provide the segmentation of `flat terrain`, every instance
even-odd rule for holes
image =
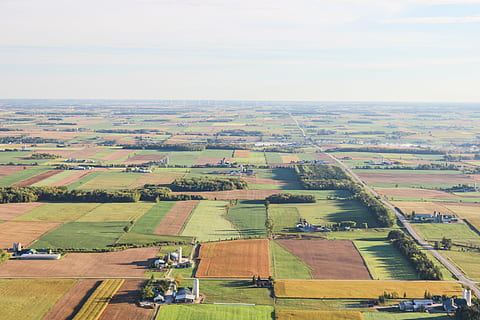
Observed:
[[[98,203],[36,203],[38,204],[42,204],[41,206],[37,206],[31,210],[19,216],[14,219],[16,221],[29,221],[52,222],[64,222],[73,221],[78,219],[102,204]]]
[[[60,260],[10,260],[2,264],[0,271],[0,277],[48,277],[54,275],[57,277],[103,277],[107,278],[113,275],[116,277],[142,277],[147,269],[152,263],[158,252],[158,248],[152,247],[148,248],[129,249],[118,252],[96,253],[70,253]]]
[[[185,223],[193,210],[197,205],[199,201],[197,200],[192,200],[188,201],[178,201],[170,210],[157,227],[154,234],[165,235],[179,235]]]
[[[297,310],[295,311],[279,311],[275,312],[277,320],[363,320],[362,314],[360,312],[350,311],[303,311]]]
[[[189,194],[196,195],[200,195],[207,199],[212,200],[232,200],[236,199],[243,200],[263,200],[267,197],[273,194],[279,193],[279,189],[248,189],[246,190],[238,190],[207,192],[188,192]],[[172,192],[173,194],[177,194],[182,192]]]
[[[152,155],[154,154],[148,155],[137,155],[139,154],[129,157],[129,158],[123,162],[123,164],[128,165],[139,165],[144,163],[153,162],[158,162],[163,161],[166,157],[166,155],[158,154],[160,155]]]
[[[371,279],[369,272],[361,256],[356,248],[351,241],[333,240],[278,240],[277,242],[302,260],[312,269],[311,273],[314,279],[353,279],[358,280]]]
[[[277,280],[275,287],[275,295],[278,297],[303,298],[342,299],[376,299],[385,292],[391,293],[395,292],[400,296],[406,293],[407,298],[423,298],[426,289],[433,295],[440,295],[445,294],[449,296],[461,294],[462,286],[456,282],[416,281],[339,281],[317,280]]]
[[[236,320],[273,320],[273,307],[267,306],[254,306],[217,305],[199,304],[197,305],[170,305],[161,308],[156,319],[159,320],[194,319],[215,320],[235,319]]]
[[[444,207],[458,215],[460,217],[468,220],[479,233],[480,231],[480,203],[443,203]]]
[[[49,170],[35,176],[19,182],[14,184],[13,185],[13,186],[18,187],[27,187],[46,179],[62,172],[61,170]]]
[[[458,196],[447,192],[435,190],[418,189],[404,188],[391,188],[387,189],[383,188],[377,188],[376,191],[380,194],[389,197],[395,197],[418,198],[434,199],[453,198],[458,198]]]
[[[10,203],[0,204],[0,220],[9,220],[21,215],[42,205],[44,203],[36,202],[31,202],[29,203]]]
[[[79,279],[75,284],[55,305],[47,314],[42,320],[66,320],[71,318],[81,307],[83,303],[94,290],[100,281],[96,279]]]
[[[259,275],[263,278],[270,276],[270,267],[269,244],[268,239],[256,239],[254,240],[241,240],[218,242],[206,243],[201,245],[199,257],[200,262],[195,276],[200,278],[204,277],[219,278],[227,277],[232,278],[240,278],[245,277],[250,278],[254,275]]]
[[[0,177],[9,176],[7,175],[13,174],[17,172],[20,172],[26,169],[27,167],[19,165],[1,165],[0,168]]]
[[[8,221],[0,224],[0,248],[12,248],[12,244],[15,242],[20,242],[23,246],[27,246],[39,238],[46,233],[55,228],[61,225],[61,223],[49,222],[37,222],[15,221]]]
[[[379,173],[361,172],[357,174],[368,184],[373,183],[406,184],[418,185],[427,184],[466,184],[471,183],[472,179],[468,175],[454,174],[443,175],[441,172],[438,174],[430,174],[408,173]]]
[[[73,171],[69,175],[48,185],[53,186],[67,186],[71,184],[92,173],[92,170],[77,170]],[[98,171],[99,168],[93,170]]]

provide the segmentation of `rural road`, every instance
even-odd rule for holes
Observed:
[[[393,211],[400,222],[403,226],[417,242],[432,254],[441,263],[464,285],[470,288],[474,292],[477,297],[480,297],[480,289],[476,286],[476,282],[467,277],[451,262],[437,251],[414,230],[410,223],[399,210],[387,201],[380,197],[377,192],[363,182],[359,176],[353,172],[353,170],[341,161],[336,158],[332,155],[323,151],[322,148],[311,141],[311,144],[316,147],[347,171],[350,175],[362,185],[366,190],[379,199],[382,203]],[[302,133],[305,138],[307,138],[305,132],[298,122],[291,113],[287,112],[296,124],[298,128]]]

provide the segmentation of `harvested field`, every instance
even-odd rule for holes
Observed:
[[[68,158],[85,159],[90,157],[103,150],[101,149],[103,148],[92,147],[88,147],[86,148],[74,150],[61,149],[41,150],[36,150],[39,152],[43,152],[57,155],[63,158]]]
[[[235,150],[234,153],[234,158],[249,158],[250,156],[250,150]]]
[[[75,182],[91,173],[92,173],[93,170],[80,170],[76,170],[66,177],[62,179],[50,184],[49,186],[67,186]],[[93,169],[97,171],[100,169],[104,169],[102,168]]]
[[[279,320],[363,320],[362,314],[360,312],[352,311],[321,311],[299,310],[294,311],[276,311],[276,319]]]
[[[479,233],[480,231],[480,204],[476,203],[442,203],[443,206],[453,212],[460,217],[467,220]]]
[[[281,158],[283,163],[288,163],[300,161],[300,158],[296,155],[285,155],[281,156]]]
[[[302,260],[312,269],[311,274],[314,279],[336,279],[341,280],[346,279],[362,280],[371,279],[369,272],[360,254],[351,241],[333,240],[278,240],[277,242]]]
[[[426,281],[382,281],[372,280],[368,281],[362,280],[357,281],[313,280],[277,280],[275,286],[275,296],[281,298],[308,298],[331,299],[376,299],[385,292],[390,293],[396,292],[401,297],[405,292],[408,299],[423,298],[426,290],[434,294],[445,294],[449,296],[457,295],[461,293],[462,287],[460,283],[454,282]]]
[[[108,278],[114,275],[117,277],[142,277],[155,258],[159,249],[154,247],[144,248],[129,249],[118,252],[94,253],[70,253],[60,260],[10,260],[2,264],[0,271],[0,277],[48,277],[52,276],[59,277],[103,277]]]
[[[93,279],[79,279],[76,283],[55,305],[47,314],[42,320],[62,320],[71,319],[80,309],[83,304],[100,282],[99,280]]]
[[[162,220],[153,234],[166,235],[179,235],[179,234],[192,211],[198,204],[199,200],[192,200],[188,201],[178,201]]]
[[[0,220],[5,221],[5,220],[9,220],[21,215],[43,204],[44,203],[36,202],[31,202],[29,203],[10,203],[0,204]]]
[[[14,242],[20,242],[23,246],[27,246],[39,238],[44,234],[62,224],[61,223],[47,222],[34,222],[12,221],[8,221],[0,224],[0,248],[6,249],[7,248],[11,248]]]
[[[197,159],[197,160],[194,164],[194,166],[213,165],[220,164],[220,161],[224,158],[222,157],[201,157]],[[226,158],[226,161],[231,161],[231,158]]]
[[[61,170],[50,170],[25,180],[21,181],[17,183],[13,184],[13,186],[18,187],[27,187],[32,185],[38,182],[55,175],[61,172],[64,172]]]
[[[138,279],[126,279],[123,284],[114,296],[104,311],[99,319],[102,320],[119,319],[140,320],[149,319],[153,316],[154,309],[141,308],[137,306],[137,301],[141,300],[141,289],[145,286],[146,280]]]
[[[185,174],[175,173],[137,173],[139,174],[139,178],[131,185],[131,188],[143,187],[146,184],[169,184],[175,180],[177,178],[183,177],[184,175]]]
[[[0,165],[0,177],[8,176],[8,175],[25,170],[25,166],[18,166],[4,165]],[[28,169],[28,166],[27,167]]]
[[[467,184],[472,182],[472,179],[468,175],[452,174],[445,175],[440,173],[438,174],[423,174],[415,173],[417,174],[393,173],[376,173],[362,172],[357,174],[367,183],[375,183],[404,184]]]
[[[254,177],[241,177],[245,180],[246,180],[249,185],[259,185],[263,184],[268,185],[293,185],[292,181],[267,178],[261,178],[253,176]]]
[[[413,212],[421,214],[422,213],[428,213],[433,214],[434,211],[438,211],[445,214],[450,214],[454,213],[445,207],[443,202],[432,202],[420,201],[416,202],[412,201],[391,201],[392,204],[399,208],[404,214],[409,215]]]
[[[123,164],[130,165],[134,165],[146,163],[151,162],[159,162],[164,161],[167,156],[165,155],[160,154],[156,155],[135,155],[124,161]]]
[[[134,150],[122,149],[117,149],[119,150],[114,150],[114,151],[100,158],[99,160],[109,161],[113,161],[121,159],[125,157],[126,157],[133,152],[134,152]]]
[[[447,192],[434,190],[418,189],[412,189],[394,188],[396,189],[390,188],[392,189],[375,189],[380,194],[389,197],[402,197],[425,198],[436,199],[449,198],[456,198],[459,196]]]
[[[270,276],[270,266],[269,243],[268,239],[257,239],[253,240],[241,240],[206,243],[201,245],[199,257],[200,262],[197,270],[195,276],[200,278],[217,277],[239,278],[246,277],[251,277],[254,275],[259,275],[263,278]]]
[[[333,161],[326,153],[314,153],[312,154],[314,158],[314,159],[319,160],[330,161],[328,162]]]
[[[188,194],[196,195],[200,195],[209,200],[215,200],[213,199],[222,200],[238,199],[241,200],[264,200],[268,196],[279,193],[279,190],[270,190],[264,189],[266,190],[247,189],[249,190],[233,190],[229,191],[207,192],[188,192]],[[183,192],[172,192],[172,194],[179,194]]]

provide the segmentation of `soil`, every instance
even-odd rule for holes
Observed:
[[[69,175],[69,176],[55,182],[49,185],[50,186],[66,186],[75,182],[91,173],[93,170],[79,170]],[[97,171],[98,171],[98,169],[94,169]]]
[[[57,227],[62,223],[46,222],[35,222],[13,221],[8,221],[0,224],[0,249],[12,248],[14,242],[20,242],[25,248],[44,234]],[[4,266],[2,263],[2,269]]]
[[[432,190],[420,189],[403,189],[377,189],[377,193],[390,197],[404,197],[427,198],[434,199],[439,198],[437,199],[446,198],[457,198],[458,196],[448,192]]]
[[[26,169],[27,168],[29,168],[29,166],[18,166],[4,165],[0,165],[0,177],[2,177],[10,175],[14,173],[20,172]]]
[[[87,158],[91,156],[92,156],[101,151],[102,151],[102,148],[93,147],[89,147],[78,150],[68,150],[62,149],[44,150],[38,151],[57,155],[63,158],[88,159]]]
[[[220,164],[220,161],[224,158],[222,157],[202,157],[198,158],[194,165],[196,166],[211,165],[215,165]],[[226,161],[231,161],[231,158],[226,158]]]
[[[250,156],[250,150],[235,150],[234,153],[234,158],[249,158]]]
[[[31,202],[29,203],[12,203],[0,204],[0,220],[4,220],[3,221],[12,219],[25,213],[43,204],[39,202]]]
[[[57,174],[64,171],[60,170],[50,170],[45,172],[44,172],[28,179],[19,182],[12,185],[12,186],[19,187],[27,187],[32,185],[38,182]]]
[[[308,243],[303,240],[278,240],[277,242],[302,260],[312,269],[312,278],[317,279],[348,280],[369,280],[371,277],[362,257],[351,241],[335,240],[309,240]]]
[[[197,200],[191,200],[189,201],[178,201],[161,221],[154,233],[160,235],[179,235],[179,234],[192,211],[195,208],[199,201]]]
[[[142,277],[154,260],[158,253],[159,249],[155,246],[150,248],[141,248],[129,249],[118,252],[96,253],[70,253],[59,260],[10,260],[2,264],[2,268],[0,268],[0,277],[49,277],[53,276],[58,277],[103,277],[108,278],[113,276],[118,277]],[[7,222],[0,225],[7,224]]]

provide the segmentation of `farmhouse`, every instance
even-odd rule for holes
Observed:
[[[458,219],[454,218],[452,215],[448,214],[441,214],[440,212],[434,211],[433,214],[417,214],[417,213],[413,216],[413,220],[416,222],[421,222],[440,223],[447,223],[458,222]]]
[[[429,299],[413,299],[415,300],[408,301],[404,301],[399,303],[399,308],[401,311],[412,312],[416,312],[420,311],[422,312],[433,305],[433,300]]]
[[[162,258],[164,259],[158,259],[154,261],[154,267],[157,268],[164,268],[168,266],[170,266],[173,268],[192,268],[194,264],[191,260],[182,256],[182,247],[179,247],[176,252],[172,252],[167,254]]]
[[[198,300],[200,296],[199,293],[199,279],[194,279],[193,288],[192,292],[189,288],[184,287],[180,287],[176,293],[174,293],[174,302],[179,303],[193,303],[197,300]]]

